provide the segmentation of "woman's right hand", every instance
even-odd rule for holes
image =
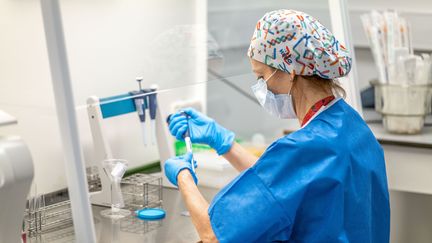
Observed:
[[[186,108],[170,116],[169,123],[169,129],[171,134],[179,140],[183,141],[185,132],[189,129],[191,141],[194,143],[199,143],[206,144],[216,150],[219,155],[223,155],[229,151],[234,141],[235,134],[218,124],[212,119],[199,112],[192,108]],[[184,113],[185,113],[189,116],[187,118]]]

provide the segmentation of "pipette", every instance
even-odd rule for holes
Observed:
[[[153,86],[149,89],[147,89],[143,92],[147,93],[151,93],[148,96],[148,106],[150,118],[152,134],[151,139],[152,144],[155,144],[156,136],[155,131],[156,133],[156,128],[155,123],[157,107],[157,99],[156,94],[157,86]]]
[[[191,161],[192,165],[192,169],[195,174],[195,162],[193,153],[192,144],[190,137],[190,133],[189,124],[188,127],[184,135],[184,137],[186,145],[187,152],[192,154],[192,159]],[[187,113],[183,112],[181,112],[186,118],[187,120],[188,125],[189,123],[189,115]]]
[[[129,93],[133,96],[139,96],[134,99],[135,106],[140,120],[143,139],[144,145],[147,146],[146,126],[145,125],[145,110],[146,108],[144,92],[141,87],[141,83],[143,79],[142,77],[137,77],[136,80],[138,82],[139,86],[139,91],[133,91]]]
[[[183,136],[185,141],[186,147],[187,152],[192,154],[192,158],[191,162],[192,166],[192,170],[195,174],[195,162],[193,153],[192,144],[190,137],[190,130],[188,125],[188,128]],[[189,116],[188,114],[182,111],[181,114],[186,117],[188,123]],[[171,117],[171,115],[169,115],[167,119],[167,123],[169,124],[169,121]]]

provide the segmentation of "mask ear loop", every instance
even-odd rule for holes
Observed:
[[[297,116],[297,113],[295,103],[292,95],[292,91],[294,84],[295,78],[296,80],[296,75],[294,75],[291,81],[292,82],[293,82],[289,92],[288,94],[290,97],[291,101],[294,111],[294,112]]]
[[[277,68],[265,81],[267,83],[275,74],[278,70]]]
[[[292,85],[288,93],[288,95],[292,96],[292,91],[294,84],[294,80],[295,82],[296,77],[294,74],[293,77],[291,81],[289,82],[292,82]]]

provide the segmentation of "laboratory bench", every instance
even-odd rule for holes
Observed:
[[[432,194],[432,127],[425,127],[421,134],[413,135],[400,135],[390,134],[386,132],[381,124],[369,124],[369,126],[382,146],[385,154],[386,166],[389,188],[390,190],[427,194]]]
[[[132,215],[126,218],[115,221],[101,216],[99,212],[107,208],[93,205],[92,208],[95,226],[97,243],[118,243],[122,242],[133,243],[157,243],[162,242],[167,243],[198,242],[199,238],[181,198],[181,195],[177,189],[163,187],[163,207],[166,212],[166,216],[164,219],[155,221],[145,221],[138,219]],[[75,242],[74,238],[73,227],[68,227],[63,229],[59,229],[53,232],[43,234],[37,238],[29,238],[26,242],[32,242],[43,243],[47,242],[58,243]],[[219,190],[212,188],[200,187],[200,191],[209,202]]]
[[[368,125],[383,148],[385,156],[389,190],[426,194],[432,195],[432,120],[430,115],[426,120],[425,125],[420,134],[408,135],[391,134],[387,132],[382,124],[381,118],[379,114],[372,110],[364,110],[363,113]]]

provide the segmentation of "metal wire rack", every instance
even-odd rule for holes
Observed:
[[[29,242],[44,242],[57,241],[61,239],[62,242],[73,242],[74,240],[72,215],[71,210],[70,201],[60,197],[50,201],[48,206],[45,195],[38,195],[28,200],[24,221],[25,223],[24,228],[29,238]],[[124,201],[126,208],[132,211],[145,208],[162,208],[162,178],[159,176],[138,173],[125,178],[121,182]],[[121,221],[121,230],[127,232],[140,234],[144,234],[157,228],[162,226],[162,221],[143,221],[132,215]],[[99,178],[95,178],[95,182]]]
[[[162,178],[157,176],[146,174],[138,173],[125,178],[121,182],[125,206],[128,209],[133,211],[144,208],[155,207],[159,207],[162,203]]]
[[[121,183],[122,185],[122,191],[126,208],[133,211],[145,208],[162,208],[162,179],[160,176],[138,173],[123,179]],[[162,220],[152,221],[147,221],[139,219],[133,215],[132,215],[122,220],[120,224],[120,230],[126,232],[138,234],[144,234],[162,226]]]
[[[99,191],[103,188],[102,187],[101,181],[98,169],[96,166],[91,166],[93,167],[87,167],[86,170],[87,180],[89,191],[90,192],[94,192]]]
[[[162,226],[163,222],[162,220],[148,221],[139,219],[132,215],[124,219],[120,222],[120,230],[126,232],[138,234],[145,234]]]
[[[74,228],[71,226],[69,227],[49,232],[32,237],[27,240],[28,243],[48,243],[52,242],[59,243],[75,243],[76,241],[74,232]]]
[[[72,217],[70,204],[69,200],[59,202],[46,206],[45,197],[44,195],[40,195],[29,200],[28,205],[25,216],[25,228],[29,237],[35,237],[44,233],[55,231],[66,228],[72,226]]]

